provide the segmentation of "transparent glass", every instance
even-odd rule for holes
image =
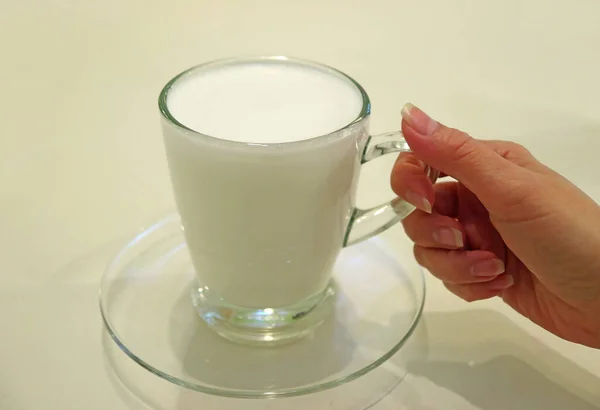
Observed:
[[[163,134],[172,183],[188,249],[196,272],[196,283],[192,291],[192,300],[199,315],[219,334],[233,341],[267,346],[289,342],[310,334],[326,319],[336,298],[332,271],[341,249],[380,233],[408,215],[414,208],[399,198],[365,211],[355,207],[355,196],[361,165],[382,155],[410,150],[400,132],[369,136],[370,101],[364,89],[350,77],[332,68],[315,63],[282,57],[261,57],[217,61],[191,68],[172,79],[164,88],[159,97]],[[288,65],[324,73],[337,81],[341,79],[354,87],[362,100],[361,109],[350,123],[325,135],[312,136],[300,141],[273,144],[236,142],[200,133],[185,126],[169,111],[168,93],[181,79],[236,65],[257,63],[271,66]],[[436,178],[435,171],[428,170],[432,179]]]
[[[195,281],[195,271],[181,227],[180,215],[172,214],[142,230],[131,238],[109,264],[101,280],[100,301],[101,314],[109,334],[121,350],[140,367],[132,365],[115,354],[110,362],[111,367],[128,369],[124,378],[141,384],[135,391],[151,394],[152,380],[148,380],[141,368],[161,378],[185,388],[222,397],[245,398],[283,398],[297,396],[298,401],[281,400],[276,403],[225,402],[213,397],[198,397],[198,403],[181,408],[221,408],[228,404],[227,408],[277,409],[294,408],[319,409],[334,399],[338,408],[368,408],[402,381],[410,364],[423,353],[426,345],[417,325],[422,312],[425,296],[425,282],[422,270],[412,255],[412,241],[399,229],[393,247],[377,237],[343,249],[333,269],[335,296],[323,324],[309,337],[271,349],[233,343],[217,335],[209,325],[198,317],[189,300],[189,285]],[[112,346],[105,345],[106,354]]]
[[[396,198],[384,204],[366,210],[357,208],[354,209],[353,216],[348,226],[344,246],[348,246],[379,234],[394,225],[414,211],[415,207],[409,203],[399,198]],[[363,164],[387,154],[406,152],[410,152],[410,149],[400,131],[396,131],[369,137],[363,154],[361,163]],[[439,175],[438,171],[426,165],[426,172],[429,178],[435,183]]]

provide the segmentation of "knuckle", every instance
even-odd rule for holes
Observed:
[[[439,134],[439,140],[450,152],[447,153],[456,161],[462,161],[470,158],[477,154],[478,148],[477,141],[475,140],[467,134],[459,130],[450,128]]]
[[[477,297],[471,292],[465,291],[467,292],[461,293],[463,294],[457,295],[462,299],[468,303],[472,303],[477,301],[480,299]]]
[[[472,303],[477,301],[480,299],[475,293],[471,291],[469,285],[455,285],[448,283],[444,282],[445,287],[452,293],[461,299],[468,303]]]
[[[397,167],[396,166],[390,175],[390,185],[392,190],[395,194],[400,195],[403,193],[405,184],[405,179],[403,174],[401,170]]]
[[[424,250],[421,246],[417,245],[413,245],[413,252],[415,259],[419,265],[426,268],[426,260],[424,256]]]
[[[402,163],[412,163],[416,161],[416,159],[414,153],[410,152],[402,152],[398,155],[397,162]]]
[[[512,152],[520,154],[530,154],[529,150],[522,145],[518,143],[510,141],[508,144],[509,151]]]
[[[398,195],[402,195],[410,181],[421,176],[424,172],[421,162],[416,157],[413,153],[401,153],[397,159],[392,169],[390,176],[390,182],[392,190]]]
[[[505,150],[501,155],[506,159],[513,162],[518,162],[524,159],[530,159],[532,156],[529,150],[520,144],[513,142],[508,142]]]
[[[409,240],[415,244],[416,246],[417,242],[415,236],[415,230],[410,222],[402,222],[403,227],[405,233]],[[418,258],[417,260],[416,249],[415,252],[415,260],[416,258],[418,263],[419,262]]]
[[[394,164],[393,169],[399,168],[403,171],[416,170],[422,169],[421,162],[416,156],[413,152],[401,152],[398,156]]]
[[[422,240],[424,236],[423,232],[426,232],[428,228],[427,220],[430,215],[426,214],[422,211],[418,210],[415,210],[408,216],[402,221],[402,225],[406,234],[409,238],[413,242],[418,245],[423,245]]]
[[[498,155],[511,162],[520,166],[526,166],[536,161],[535,158],[531,152],[521,144],[510,141],[498,140],[489,140],[491,141],[486,141]]]

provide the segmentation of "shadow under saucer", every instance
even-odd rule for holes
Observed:
[[[403,384],[384,400],[391,405],[413,410],[430,410],[442,408],[446,410],[529,410],[533,409],[556,410],[600,410],[600,378],[588,372],[537,340],[501,313],[495,311],[478,309],[459,312],[425,314],[422,325],[427,327],[429,354],[425,360],[413,360],[407,364],[408,373]],[[600,352],[589,349],[591,354],[597,356],[600,369]]]

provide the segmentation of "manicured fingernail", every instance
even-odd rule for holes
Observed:
[[[405,200],[413,205],[417,208],[425,212],[430,213],[432,212],[432,206],[430,202],[423,196],[413,191],[408,191],[405,196]]]
[[[452,247],[459,248],[463,246],[463,238],[462,233],[460,230],[453,228],[442,227],[433,232],[433,237],[436,242],[442,245]]]
[[[471,268],[471,273],[476,277],[493,277],[499,275],[505,271],[505,266],[503,261],[499,259],[489,259],[491,260],[486,260],[475,263]]]
[[[406,103],[402,109],[401,114],[405,121],[413,128],[418,132],[424,135],[430,135],[434,133],[438,127],[439,124],[434,120],[432,119],[424,112],[417,107],[410,103]]]
[[[488,288],[491,290],[502,290],[506,289],[510,287],[514,284],[514,280],[513,276],[509,275],[502,275],[487,284]]]

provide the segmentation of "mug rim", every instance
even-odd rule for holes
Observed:
[[[162,89],[159,95],[158,102],[159,110],[164,120],[182,131],[188,136],[195,138],[200,138],[223,144],[230,144],[234,146],[259,147],[290,147],[308,144],[323,140],[341,136],[342,132],[359,123],[370,115],[371,105],[369,97],[363,87],[349,75],[337,69],[324,64],[309,60],[280,55],[258,56],[232,57],[212,60],[191,67],[179,73],[169,80]],[[217,67],[225,67],[235,64],[265,62],[284,62],[311,67],[345,78],[359,91],[362,101],[362,106],[355,119],[342,127],[327,133],[295,141],[270,143],[248,142],[237,141],[206,134],[190,128],[178,121],[170,111],[167,102],[169,92],[178,80],[195,72]]]

